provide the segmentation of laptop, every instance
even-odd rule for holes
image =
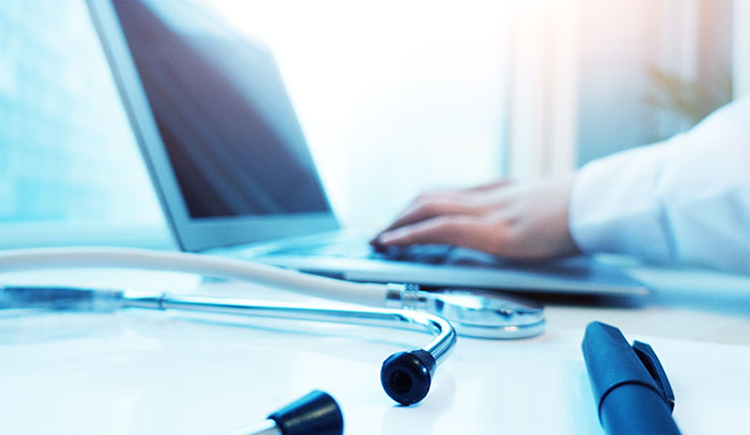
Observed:
[[[370,234],[355,234],[341,229],[331,208],[274,57],[265,44],[234,31],[221,16],[197,0],[88,0],[88,4],[137,140],[171,230],[180,250],[237,257],[311,273],[354,281],[412,283],[428,288],[472,288],[524,292],[612,295],[644,295],[648,289],[615,267],[582,257],[533,264],[508,262],[481,252],[449,246],[418,246],[381,252],[374,251],[367,242]]]

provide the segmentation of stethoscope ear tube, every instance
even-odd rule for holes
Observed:
[[[174,310],[280,319],[297,320],[379,327],[427,332],[434,336],[426,346],[406,352],[400,352],[391,356],[384,362],[381,373],[381,382],[387,394],[401,405],[409,405],[419,402],[427,395],[436,366],[450,353],[456,342],[456,331],[446,319],[427,313],[407,310],[366,308],[350,309],[338,309],[242,299],[183,295],[154,292],[122,291],[64,287],[0,287],[0,308],[19,309],[33,308],[60,311],[85,312],[112,312],[119,309],[128,308],[159,310]]]
[[[372,326],[428,332],[434,335],[433,340],[424,347],[405,352],[399,352],[392,355],[384,361],[381,371],[381,383],[386,393],[395,401],[406,406],[417,403],[424,399],[429,391],[436,367],[452,350],[456,342],[456,332],[449,322],[442,318],[426,313],[407,310],[365,308],[357,309],[333,309],[237,299],[161,294],[157,296],[133,297],[124,296],[124,307],[155,309],[172,309],[284,319],[328,322]]]

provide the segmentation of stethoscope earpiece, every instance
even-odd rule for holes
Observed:
[[[381,382],[384,389],[391,398],[402,405],[407,406],[420,402],[428,394],[436,365],[436,361],[430,353],[422,349],[417,349],[407,352],[399,352],[392,355],[384,361],[381,371]]]

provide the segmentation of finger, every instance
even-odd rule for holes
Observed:
[[[417,244],[441,244],[454,245],[486,251],[491,247],[487,235],[488,229],[481,220],[472,216],[443,216],[406,226],[383,233],[377,240],[384,246],[405,246]]]
[[[513,184],[513,180],[508,178],[504,178],[482,184],[468,187],[459,188],[441,189],[422,192],[419,196],[419,199],[444,198],[459,198],[471,193],[482,193]]]
[[[499,197],[488,197],[492,190],[512,185],[514,181],[506,178],[465,189],[455,190],[438,190],[423,193],[416,199],[387,227],[378,233],[370,240],[370,244],[376,248],[380,247],[379,237],[384,233],[390,231],[425,220],[444,215],[456,215],[460,214],[479,215],[487,211],[488,206],[498,206],[502,205]]]
[[[377,249],[383,246],[381,242],[381,236],[386,233],[391,232],[400,228],[443,215],[455,215],[467,212],[468,208],[461,204],[459,200],[444,198],[439,198],[432,196],[428,197],[421,195],[418,199],[413,202],[387,227],[379,232],[370,240],[370,244]]]
[[[466,192],[482,192],[490,190],[493,190],[498,188],[507,186],[513,183],[512,179],[505,178],[497,180],[491,182],[475,186],[464,190]]]
[[[441,216],[450,215],[473,215],[478,214],[481,210],[479,204],[471,198],[452,197],[448,196],[442,197],[433,197],[428,198],[420,197],[405,209],[383,232],[389,231],[430,219]]]
[[[476,214],[486,209],[486,195],[481,195],[498,188],[513,185],[513,180],[506,178],[464,189],[431,191],[423,193],[406,208],[401,214],[386,230],[394,229],[401,226],[444,214]]]

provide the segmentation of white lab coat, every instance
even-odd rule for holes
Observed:
[[[622,152],[590,163],[583,167],[574,185],[569,211],[569,227],[574,240],[583,252],[607,252],[631,254],[656,262],[701,265],[723,270],[750,274],[750,96],[719,109],[691,130],[663,142]]]

